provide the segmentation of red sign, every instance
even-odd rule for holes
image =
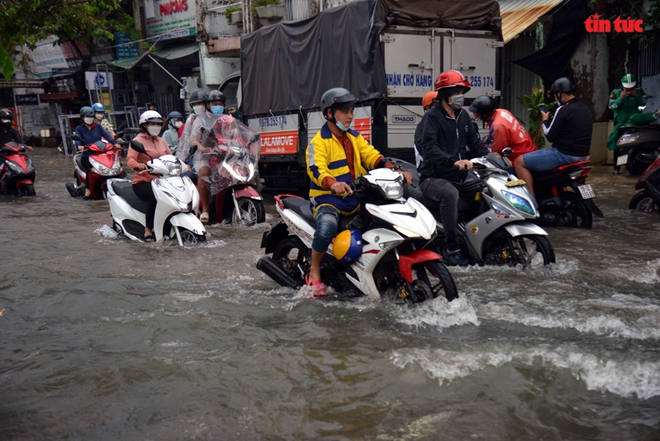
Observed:
[[[279,132],[261,133],[261,155],[286,154],[296,154],[298,147],[298,131],[291,131],[289,132]]]
[[[366,141],[370,142],[371,129],[370,118],[356,118],[354,121],[354,129],[360,133]]]
[[[615,19],[613,23],[610,20],[601,18],[598,14],[591,15],[584,23],[586,31],[590,33],[596,32],[599,33],[605,33],[612,32],[612,27],[616,33],[642,33],[644,30],[643,20],[639,19],[631,19],[633,18],[622,19],[620,16]]]

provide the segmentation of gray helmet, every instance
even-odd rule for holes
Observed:
[[[324,117],[326,117],[326,110],[331,107],[334,110],[346,110],[355,105],[358,100],[351,92],[344,88],[332,88],[324,93],[321,98],[321,107]]]
[[[0,126],[2,126],[6,128],[10,128],[12,125],[13,115],[8,109],[4,108],[0,110]],[[4,122],[7,121],[9,122]]]
[[[218,90],[212,90],[208,95],[208,100],[209,102],[216,101],[226,102],[225,94]]]
[[[554,82],[551,87],[550,92],[554,94],[558,92],[567,93],[575,93],[575,86],[569,78],[565,77],[561,77]]]
[[[496,108],[496,104],[494,99],[487,95],[481,95],[474,99],[474,100],[468,109],[472,112],[478,112],[483,115],[491,115]]]
[[[183,119],[183,115],[179,112],[177,111],[173,111],[168,114],[168,118],[169,120],[176,119],[178,118]]]
[[[81,117],[88,116],[94,117],[95,116],[95,112],[93,108],[89,106],[83,106],[80,110],[79,114],[80,114]]]
[[[207,103],[208,101],[208,96],[203,90],[199,89],[192,92],[190,97],[189,100],[190,105],[201,102]]]

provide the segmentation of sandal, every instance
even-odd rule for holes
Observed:
[[[203,223],[208,223],[209,221],[209,213],[207,212],[203,212],[200,217],[200,221]]]
[[[144,236],[145,243],[146,242],[152,243],[155,242],[155,238],[152,234]]]
[[[323,282],[319,280],[311,282],[309,280],[309,272],[305,276],[305,285],[311,288],[308,293],[308,295],[311,299],[320,300],[325,299],[327,296],[326,286]]]

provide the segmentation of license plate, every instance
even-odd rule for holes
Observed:
[[[513,187],[525,185],[525,181],[520,179],[518,180],[507,181],[506,184],[509,187]]]
[[[624,165],[626,164],[628,159],[628,154],[620,156],[617,158],[617,162],[616,165],[619,166]]]
[[[592,189],[591,185],[587,184],[583,185],[578,186],[578,190],[579,190],[583,199],[590,199],[595,197],[595,193]]]

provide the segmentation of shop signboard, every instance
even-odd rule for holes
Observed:
[[[144,0],[145,20],[146,35],[149,40],[156,40],[176,38],[185,36],[196,35],[196,27],[195,0]]]

